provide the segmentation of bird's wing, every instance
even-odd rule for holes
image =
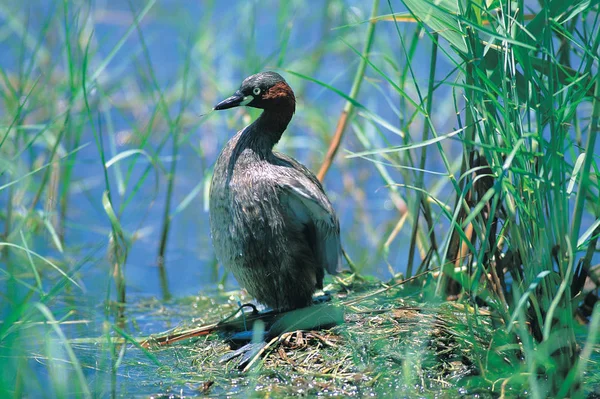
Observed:
[[[278,184],[280,188],[280,200],[283,206],[283,210],[289,217],[294,219],[306,227],[308,234],[314,235],[309,241],[315,254],[324,268],[331,274],[335,274],[341,270],[341,248],[339,223],[332,206],[323,190],[321,184],[309,170],[291,158],[285,156],[285,160],[292,164],[291,168],[286,168],[285,173],[278,176]]]

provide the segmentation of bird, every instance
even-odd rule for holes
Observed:
[[[215,164],[209,192],[209,216],[212,241],[218,261],[231,272],[240,285],[260,303],[276,311],[287,311],[312,306],[314,292],[322,288],[325,271],[333,275],[341,271],[342,252],[339,221],[321,183],[311,171],[293,158],[273,150],[285,131],[295,112],[296,102],[294,92],[282,76],[276,72],[266,71],[246,77],[236,93],[215,105],[213,110],[224,110],[241,106],[263,109],[259,117],[232,137],[223,148]]]

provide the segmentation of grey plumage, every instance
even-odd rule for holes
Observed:
[[[295,111],[295,99],[293,93],[283,78],[274,72],[267,72],[246,78],[240,88],[233,96],[218,104],[214,109],[224,109],[241,104],[265,109],[259,118],[232,138],[222,151],[216,163],[210,189],[210,220],[213,243],[218,259],[258,301],[278,310],[288,310],[310,305],[314,291],[323,286],[324,271],[335,274],[341,266],[341,250],[338,219],[320,183],[310,171],[291,157],[272,151]]]

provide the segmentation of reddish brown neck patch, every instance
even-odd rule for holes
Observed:
[[[279,82],[273,86],[263,95],[263,99],[266,100],[272,99],[275,100],[286,100],[295,104],[295,97],[293,92],[291,88],[284,82]]]

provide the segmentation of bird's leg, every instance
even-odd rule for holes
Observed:
[[[220,358],[219,363],[225,363],[239,357],[237,367],[242,370],[266,345],[265,339],[267,332],[264,331],[264,326],[257,329],[254,328],[254,323],[248,325],[243,312],[240,318],[243,319],[243,331],[232,332],[226,339],[232,348],[238,347],[238,349],[226,354]],[[264,311],[259,312],[255,305],[249,304],[240,305],[240,309],[247,307],[252,307],[252,316],[260,316],[269,313]]]
[[[330,293],[328,292],[324,292],[324,290],[321,296],[321,294],[319,295],[313,296],[312,301],[313,301],[313,305],[316,305],[324,303],[331,301],[332,297]]]
[[[239,369],[243,369],[267,344],[264,340],[259,342],[251,342],[247,344],[236,350],[226,354],[220,358],[219,363],[225,363],[230,361],[240,356],[237,366]]]

